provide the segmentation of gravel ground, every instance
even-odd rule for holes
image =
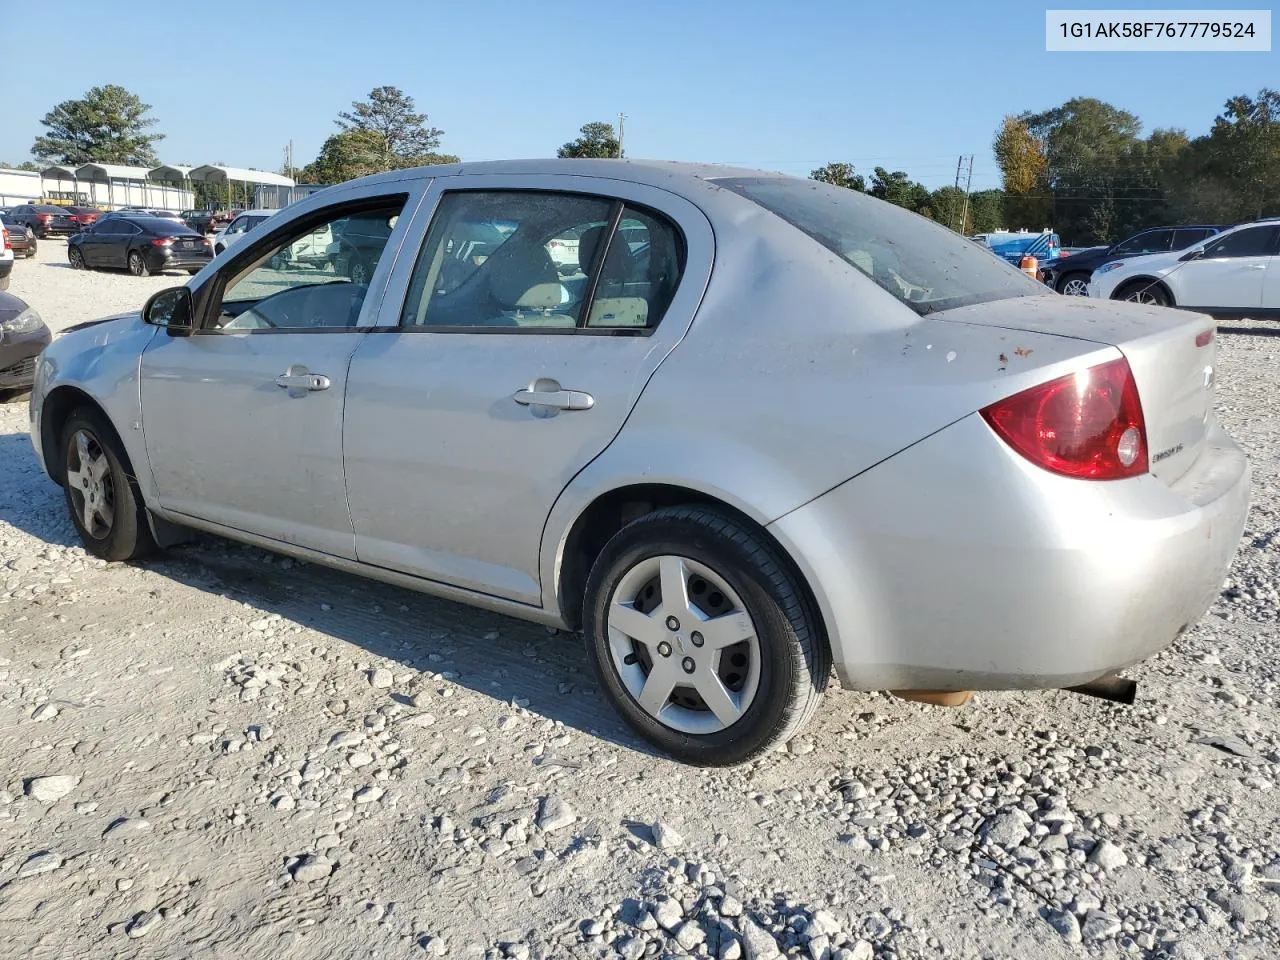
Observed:
[[[622,727],[593,685],[577,638],[207,538],[139,568],[90,560],[78,544],[58,490],[43,476],[29,449],[24,401],[0,405],[0,820],[0,933],[8,955],[31,957],[601,957],[1014,958],[1274,958],[1280,950],[1280,669],[1276,666],[1280,419],[1275,329],[1245,323],[1223,330],[1219,383],[1220,417],[1249,450],[1255,469],[1254,507],[1229,581],[1211,612],[1171,650],[1136,669],[1141,700],[1130,709],[1063,693],[979,695],[964,709],[929,708],[881,696],[832,691],[811,727],[787,749],[728,772],[689,769],[652,755]],[[13,287],[57,326],[139,305],[150,291],[177,280],[72,273],[55,241],[37,262],[18,264]]]

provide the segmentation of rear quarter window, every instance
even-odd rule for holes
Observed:
[[[832,251],[906,305],[922,315],[966,305],[1024,296],[1044,295],[1047,288],[980,245],[932,221],[897,206],[847,188],[793,177],[715,179],[716,183],[760,205]]]

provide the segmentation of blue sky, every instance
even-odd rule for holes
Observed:
[[[305,4],[221,0],[213,5],[163,4],[121,9],[93,0],[58,0],[56,17],[44,4],[3,0],[7,83],[0,109],[0,161],[24,160],[49,108],[98,84],[120,83],[142,96],[160,122],[162,162],[279,168],[289,139],[299,166],[313,158],[341,110],[379,84],[400,86],[445,134],[443,148],[468,160],[550,155],[585,122],[627,114],[625,144],[628,156],[738,163],[802,175],[830,160],[849,160],[868,175],[876,164],[906,171],[932,189],[953,182],[958,155],[975,153],[974,188],[999,183],[989,143],[1004,114],[1053,106],[1073,96],[1095,96],[1139,114],[1145,128],[1180,127],[1195,135],[1204,132],[1229,96],[1280,82],[1276,53],[1046,53],[1043,4],[1019,2],[794,2],[663,0],[622,4],[557,0],[553,3],[311,0]],[[1160,8],[1132,1],[1111,6]]]

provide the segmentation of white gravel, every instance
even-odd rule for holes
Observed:
[[[67,259],[67,241],[61,237],[38,241],[37,257],[30,259],[18,259],[15,263],[8,292],[24,300],[38,312],[55,333],[77,323],[141,308],[150,295],[166,287],[184,284],[190,278],[184,270],[146,277],[135,277],[124,271],[79,271],[72,269]]]
[[[594,687],[578,640],[567,635],[334,573],[210,538],[139,568],[93,561],[78,546],[58,489],[43,477],[29,449],[24,401],[0,405],[0,921],[9,956],[50,956],[578,958],[605,957],[1009,958],[1273,958],[1280,949],[1280,667],[1277,663],[1280,408],[1275,327],[1222,334],[1219,413],[1255,464],[1254,508],[1230,580],[1212,611],[1170,651],[1137,668],[1141,701],[1130,709],[1063,693],[982,695],[955,711],[834,690],[797,748],[731,771],[696,771],[653,756],[622,727]],[[44,262],[19,263],[13,288],[57,326],[140,305],[150,291],[182,279],[72,273],[56,240],[42,245]]]

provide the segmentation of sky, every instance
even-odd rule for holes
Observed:
[[[1228,97],[1280,83],[1280,53],[1046,53],[1045,6],[1004,0],[971,4],[932,0],[767,3],[762,0],[649,0],[631,3],[389,0],[312,0],[302,5],[270,0],[220,0],[215,4],[156,4],[122,10],[94,0],[59,0],[55,25],[46,4],[1,0],[7,83],[0,104],[0,162],[26,161],[42,117],[57,103],[109,82],[127,87],[153,107],[161,162],[280,169],[290,140],[298,167],[315,158],[338,113],[379,85],[399,86],[444,134],[442,150],[469,160],[550,156],[586,122],[625,116],[625,152],[632,157],[730,163],[803,175],[830,161],[850,161],[868,177],[875,166],[904,170],[931,189],[954,183],[958,157],[974,154],[973,189],[999,185],[990,141],[1005,114],[1051,108],[1074,96],[1097,97],[1139,115],[1146,129],[1177,127],[1194,136],[1206,132]],[[1129,0],[1126,10],[1162,7]]]

